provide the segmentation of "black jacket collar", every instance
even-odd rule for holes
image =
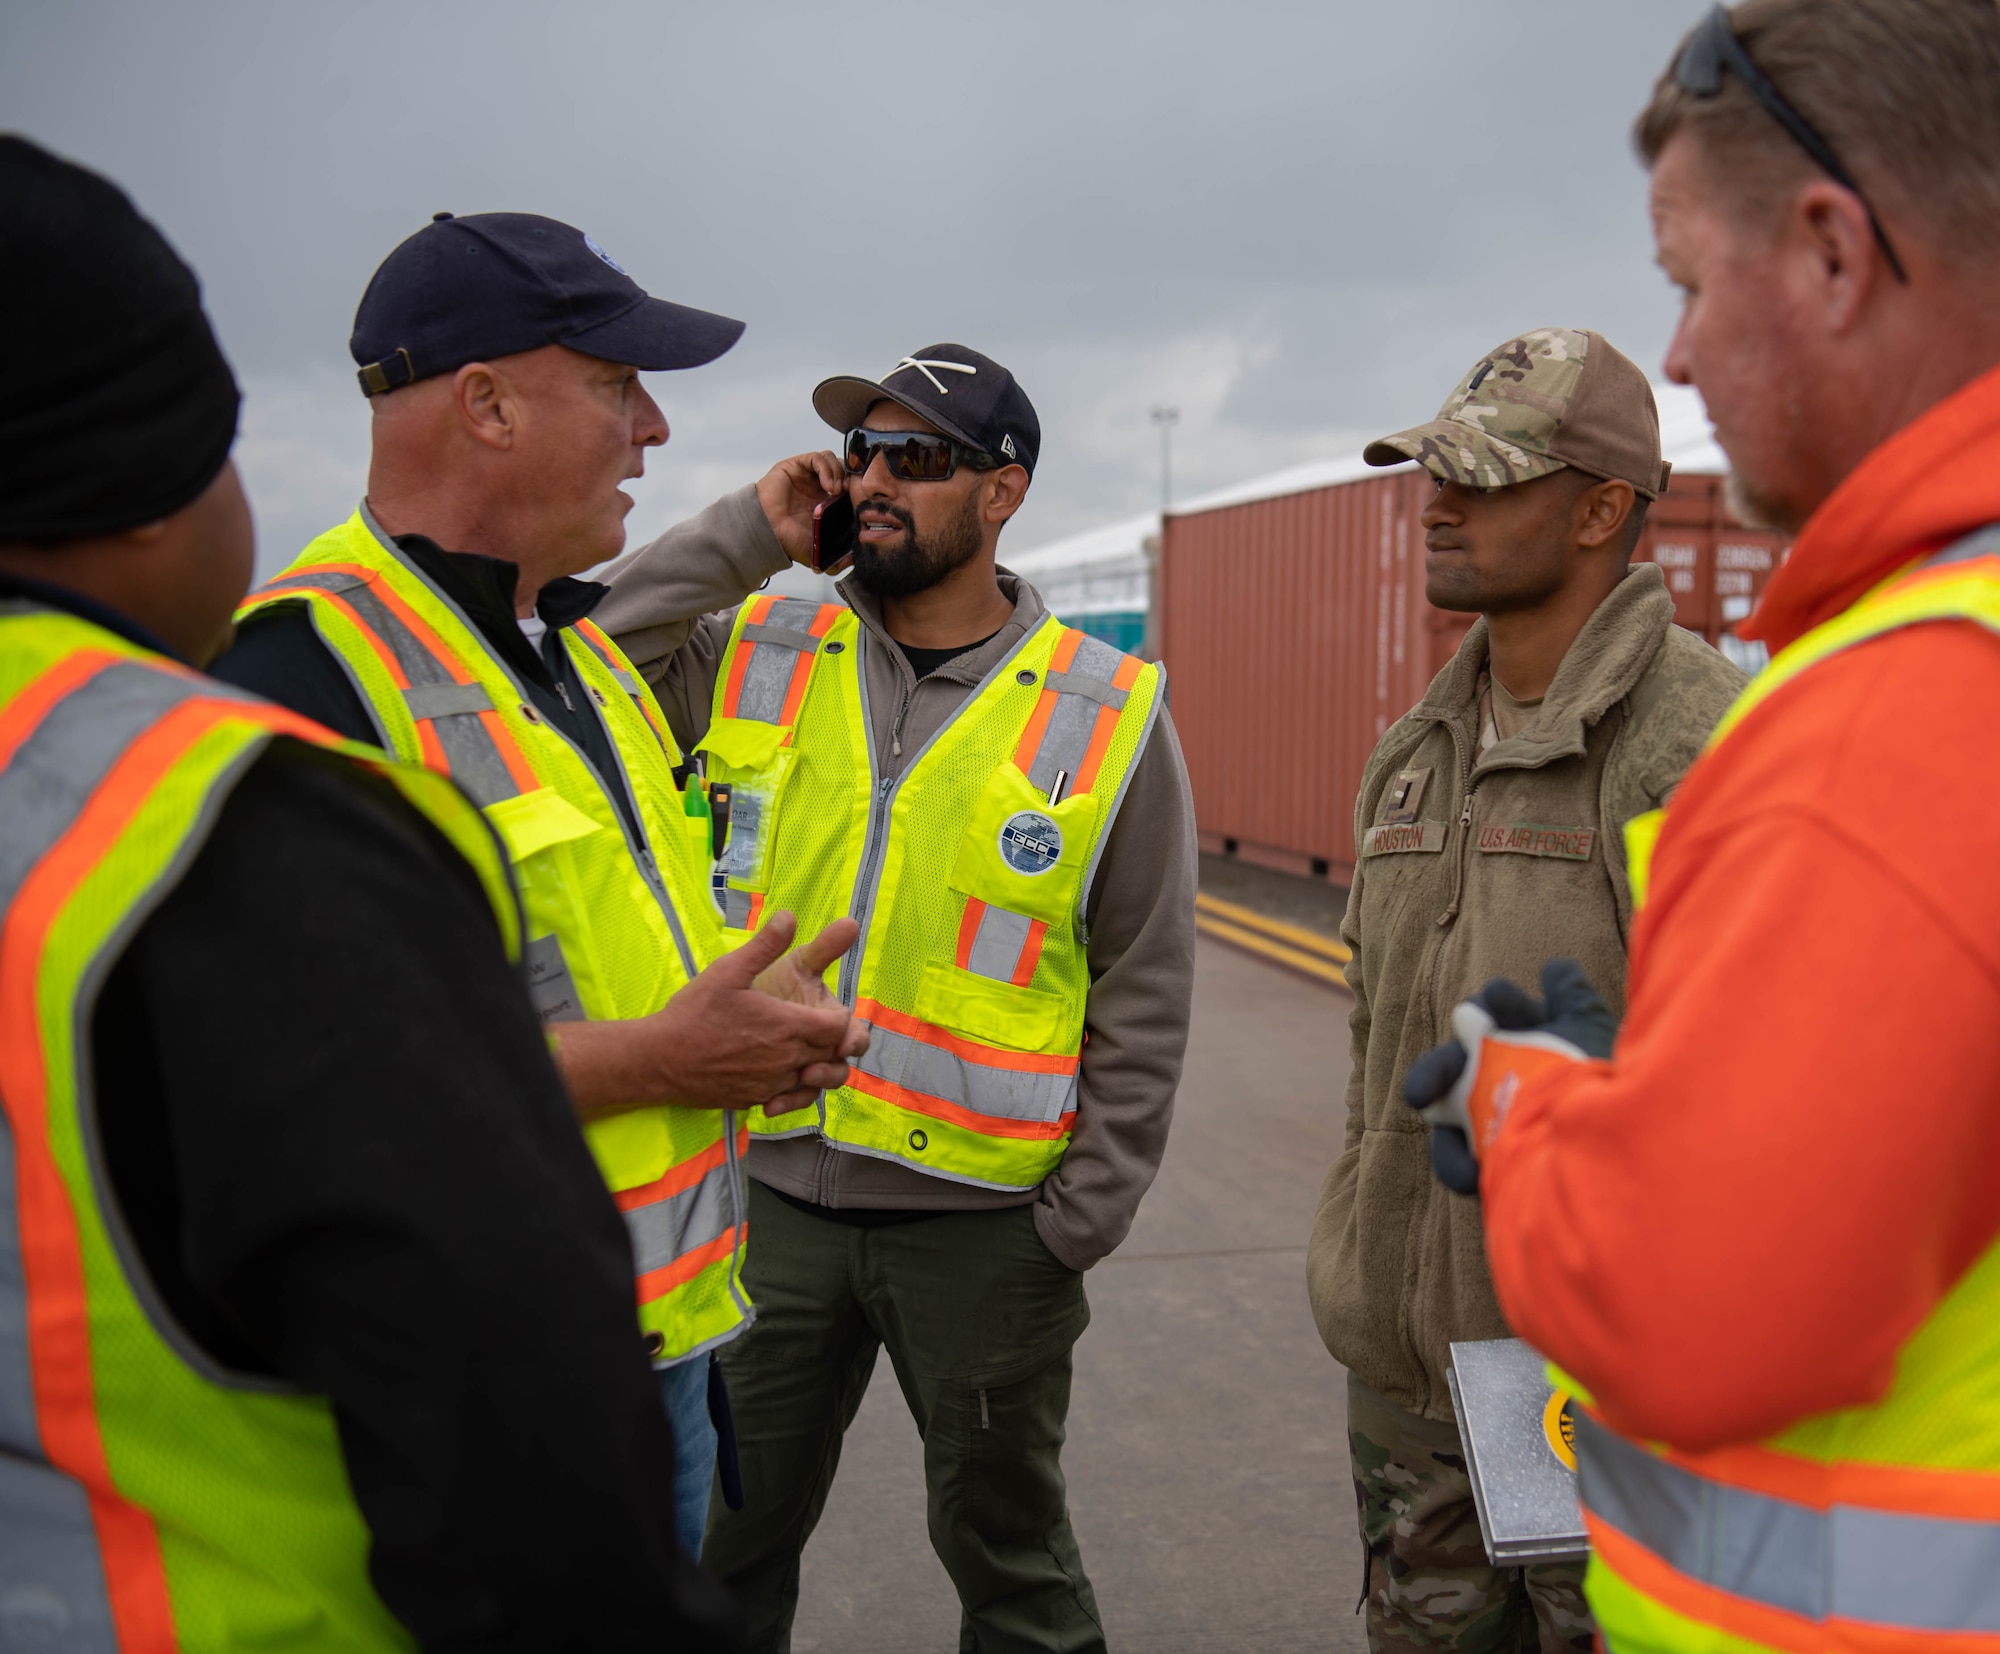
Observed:
[[[102,627],[138,646],[184,664],[191,664],[151,632],[121,613],[66,587],[0,571],[0,597],[18,597],[69,613]]]

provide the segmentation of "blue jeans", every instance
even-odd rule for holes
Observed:
[[[656,1371],[673,1441],[675,1466],[673,1497],[677,1538],[690,1555],[699,1560],[718,1448],[717,1434],[709,1416],[707,1400],[710,1356],[706,1353]]]

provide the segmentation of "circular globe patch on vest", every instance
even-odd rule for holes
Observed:
[[[1062,854],[1062,836],[1060,828],[1046,815],[1033,811],[1021,811],[1010,817],[1000,829],[998,845],[1002,858],[1014,871],[1031,876],[1045,873],[1056,865]]]

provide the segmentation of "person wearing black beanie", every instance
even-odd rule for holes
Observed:
[[[239,395],[185,263],[114,185],[17,137],[0,135],[0,297],[15,325],[0,383],[0,1118],[0,1644],[74,1647],[520,1650],[557,1647],[741,1649],[739,1610],[674,1542],[673,1449],[634,1319],[629,1245],[550,1056],[519,967],[521,915],[501,852],[474,804],[447,784],[197,670],[222,644],[254,564],[251,513],[231,461]]]

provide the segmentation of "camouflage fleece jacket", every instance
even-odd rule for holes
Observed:
[[[1487,622],[1478,620],[1418,706],[1383,734],[1366,769],[1355,813],[1359,858],[1342,931],[1353,953],[1352,1063],[1344,1150],[1325,1178],[1309,1251],[1309,1291],[1320,1333],[1333,1356],[1388,1400],[1430,1419],[1452,1418],[1446,1376],[1451,1341],[1509,1336],[1488,1276],[1477,1200],[1448,1193],[1430,1174],[1424,1123],[1400,1100],[1399,1081],[1414,1057],[1447,1037],[1450,1009],[1496,975],[1533,985],[1548,957],[1578,958],[1615,1011],[1622,1011],[1632,904],[1623,854],[1622,824],[1666,800],[1745,680],[1725,658],[1672,621],[1673,605],[1657,566],[1638,564],[1606,598],[1572,644],[1535,718],[1479,756],[1476,701],[1487,656]]]

